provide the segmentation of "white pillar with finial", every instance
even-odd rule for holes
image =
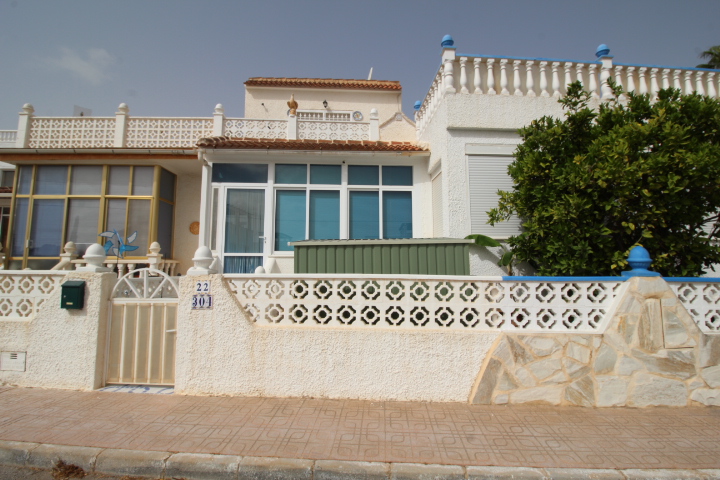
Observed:
[[[225,121],[224,108],[222,104],[218,103],[214,108],[213,117],[213,136],[224,136],[224,127]]]
[[[85,272],[112,272],[112,269],[103,265],[107,257],[103,246],[97,243],[94,243],[88,247],[83,258],[86,262],[85,266],[79,267],[75,270]]]
[[[16,148],[28,148],[32,119],[34,111],[34,107],[29,103],[23,104],[22,110],[19,114],[18,126],[16,140]]]
[[[125,147],[128,120],[129,116],[129,108],[126,103],[122,103],[118,106],[118,110],[116,113],[116,119],[114,137],[113,146],[120,148]]]
[[[214,274],[218,272],[211,268],[214,259],[211,251],[208,247],[203,245],[198,248],[195,252],[193,259],[194,266],[189,269],[187,273],[188,276],[194,276]]]
[[[162,254],[160,254],[161,247],[158,242],[153,242],[150,246],[147,256],[149,268],[152,270],[161,270],[159,267],[162,261]]]

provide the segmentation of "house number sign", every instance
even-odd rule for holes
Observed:
[[[192,298],[192,309],[213,309],[213,297],[211,293],[211,281],[198,281],[195,285],[195,293]]]

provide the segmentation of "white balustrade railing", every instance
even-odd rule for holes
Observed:
[[[224,135],[229,137],[244,138],[271,139],[282,139],[287,138],[287,134],[288,124],[287,120],[265,120],[234,118],[226,118],[224,124]]]
[[[160,118],[138,117],[128,119],[125,147],[134,148],[193,148],[199,139],[213,135],[213,118]]]
[[[16,142],[17,136],[17,130],[0,130],[0,148],[14,147]]]
[[[30,130],[27,142],[27,147],[32,148],[96,148],[113,147],[115,135],[116,118],[110,117],[30,117]]]
[[[53,271],[1,271],[0,276],[0,320],[29,320],[34,317],[38,309],[65,278],[65,272],[60,273]]]
[[[206,118],[162,117],[129,117],[127,106],[122,105],[115,117],[34,117],[32,106],[26,104],[27,111],[21,114],[21,123],[26,122],[22,131],[0,131],[0,147],[43,148],[194,148],[198,140],[205,137],[222,136],[237,138],[270,139],[355,140],[371,140],[371,122],[352,121],[348,113],[329,113],[321,120],[306,118],[300,121],[226,118],[220,105],[213,117]],[[380,139],[376,119],[374,139]]]
[[[336,327],[463,330],[468,331],[490,331],[602,333],[608,320],[608,313],[624,284],[621,278],[616,281],[601,280],[533,281],[503,281],[499,278],[341,275],[226,275],[225,281],[251,319],[259,325],[281,325],[303,327]]]
[[[679,280],[675,281],[669,281],[670,286],[682,304],[688,312],[695,320],[700,330],[706,333],[720,334],[720,283],[716,282],[694,281],[693,282]]]
[[[370,123],[365,122],[327,121],[302,121],[297,124],[299,139],[320,140],[370,140]]]
[[[659,89],[672,87],[680,90],[684,95],[695,92],[718,98],[720,73],[715,70],[690,68],[613,64],[612,57],[606,56],[595,62],[579,62],[566,60],[476,56],[459,56],[454,58],[450,55],[446,57],[424,100],[417,111],[415,117],[418,130],[422,132],[446,93],[455,93],[473,95],[498,95],[528,97],[551,97],[558,98],[566,93],[566,86],[575,81],[580,81],[593,98],[612,98],[612,92],[606,81],[611,77],[625,90],[656,96]]]

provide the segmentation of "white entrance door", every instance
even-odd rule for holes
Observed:
[[[265,210],[265,189],[227,188],[225,192],[224,232],[222,249],[223,255],[223,273],[253,273],[257,267],[263,265],[266,245]]]

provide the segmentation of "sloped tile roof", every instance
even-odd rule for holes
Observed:
[[[377,80],[334,79],[298,78],[282,78],[252,77],[245,82],[246,86],[288,87],[309,88],[359,89],[378,90],[403,90],[399,81]]]
[[[351,151],[424,152],[428,149],[411,142],[356,141],[350,140],[303,140],[269,139],[236,138],[222,137],[210,137],[198,139],[197,146],[202,148],[225,149],[260,149],[283,150],[314,150],[337,151]]]

